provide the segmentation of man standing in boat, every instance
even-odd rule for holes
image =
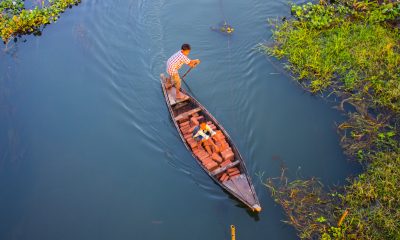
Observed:
[[[172,85],[171,80],[172,79],[175,85],[176,91],[176,99],[182,99],[184,98],[183,94],[180,93],[181,83],[181,79],[179,75],[178,70],[182,67],[183,63],[188,65],[192,68],[199,64],[200,60],[199,59],[191,60],[187,57],[189,54],[191,49],[190,45],[185,43],[181,46],[181,50],[177,52],[170,57],[167,62],[167,74],[168,72],[169,76],[167,79],[167,85],[171,86]]]

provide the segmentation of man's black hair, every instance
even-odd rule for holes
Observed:
[[[203,124],[201,123],[206,123],[206,120],[203,118],[199,120],[199,125]]]
[[[186,43],[182,45],[181,48],[183,50],[191,50],[191,46],[188,44]]]

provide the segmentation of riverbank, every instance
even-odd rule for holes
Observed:
[[[79,4],[81,0],[64,0],[42,1],[38,6],[34,6],[32,9],[26,9],[24,0],[4,0],[0,2],[0,36],[4,43],[8,43],[12,38],[27,34],[31,34],[40,35],[45,25],[56,22],[60,16],[66,9]]]
[[[274,25],[274,46],[262,46],[262,50],[268,54],[288,61],[287,67],[303,87],[312,93],[328,96],[334,95],[341,99],[338,107],[347,112],[348,120],[337,127],[342,137],[341,141],[344,152],[352,159],[358,160],[365,168],[365,172],[350,180],[348,186],[327,192],[316,179],[298,180],[287,184],[283,176],[277,180],[269,179],[266,183],[275,199],[284,209],[289,218],[288,222],[297,229],[301,238],[308,239],[314,237],[325,239],[396,239],[400,237],[400,201],[398,197],[400,193],[400,160],[399,131],[398,127],[400,108],[400,64],[399,33],[400,3],[356,2],[343,0],[335,4],[328,4],[322,1],[318,4],[295,5],[291,7],[293,18]]]

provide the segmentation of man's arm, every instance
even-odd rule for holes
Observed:
[[[210,137],[201,130],[199,130],[193,137],[195,138],[199,136],[201,136],[206,139],[207,139]]]
[[[195,60],[189,60],[191,61],[187,64],[192,68],[197,66],[195,65],[197,65],[201,62],[200,61],[199,59],[193,59]]]

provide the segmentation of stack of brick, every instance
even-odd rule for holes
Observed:
[[[235,167],[231,168],[226,170],[228,171],[226,171],[230,178],[231,179],[232,179],[240,175],[241,174],[239,169]]]
[[[219,179],[221,182],[225,182],[225,181],[229,180],[230,177],[229,176],[225,171],[219,178]]]
[[[227,149],[229,148],[229,144],[227,142],[225,137],[221,131],[219,130],[217,130],[216,133],[213,138],[214,138],[215,141],[217,146],[218,146],[221,152],[222,152]]]
[[[217,153],[214,152],[211,156],[213,160],[219,164],[223,162],[223,160],[221,156]]]
[[[206,123],[217,133],[213,138],[220,151],[221,152],[213,152],[214,148],[205,141],[204,147],[196,142],[193,138],[192,134],[195,127],[199,125],[199,121],[205,117],[198,114],[199,113],[194,113],[186,118],[179,121],[179,126],[182,133],[185,139],[195,155],[206,169],[209,171],[213,171],[220,167],[221,168],[226,166],[230,164],[234,159],[234,155],[232,150],[229,145],[226,141],[225,137],[221,131],[217,129],[213,123],[209,121]],[[236,176],[229,173],[230,172],[226,172],[221,175],[220,180],[226,181],[232,177]]]
[[[208,171],[213,171],[218,168],[218,164],[214,161],[213,161],[211,156],[203,149],[196,149],[194,152],[194,153],[198,158],[199,159],[203,166],[205,166]]]
[[[229,148],[225,149],[226,150],[220,152],[220,153],[222,157],[222,162],[220,163],[220,167],[225,167],[231,163],[233,162],[234,158],[234,154],[231,148]]]
[[[189,117],[187,116],[183,118],[182,118],[179,120],[178,121],[179,125],[180,124],[184,122],[189,121]]]
[[[240,175],[241,174],[239,169],[235,167],[228,169],[219,176],[219,180],[222,182],[224,182],[228,180],[233,179]]]

